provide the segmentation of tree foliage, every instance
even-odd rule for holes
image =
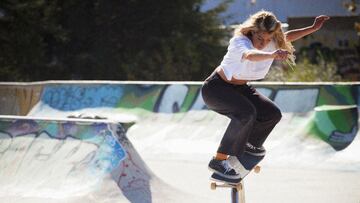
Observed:
[[[324,47],[320,44],[314,44],[309,47],[302,47],[296,55],[296,65],[293,67],[288,64],[277,61],[274,63],[267,76],[265,79],[269,81],[296,82],[335,82],[346,81],[347,79],[343,78],[338,68],[338,58],[336,52],[326,47]]]
[[[336,64],[334,62],[328,63],[315,64],[311,63],[307,60],[304,60],[296,65],[296,67],[292,70],[285,66],[283,67],[277,66],[273,66],[266,78],[267,81],[296,82],[333,82],[344,81],[341,77],[337,72]]]
[[[218,15],[226,9],[228,0],[211,10],[203,12],[199,9],[204,0],[159,0],[155,2],[148,0],[125,0],[121,1],[109,0],[9,0],[1,0],[0,5],[0,10],[2,14],[0,18],[0,81],[27,81],[57,79],[99,79],[122,80],[203,80],[216,66],[221,59],[226,47],[221,43],[228,32],[220,28],[221,20]]]

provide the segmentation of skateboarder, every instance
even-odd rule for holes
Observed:
[[[273,60],[287,60],[292,63],[294,62],[294,49],[291,42],[301,38],[320,29],[325,21],[330,17],[322,15],[315,18],[313,25],[303,28],[288,31],[284,33],[281,28],[281,24],[273,13],[265,11],[259,11],[251,16],[235,30],[233,38],[230,41],[226,54],[221,63],[205,81],[202,87],[202,96],[209,109],[226,116],[230,118],[231,120],[224,134],[216,154],[208,165],[210,170],[224,178],[231,179],[239,179],[241,176],[240,171],[233,167],[229,162],[229,158],[241,157],[244,152],[257,156],[264,156],[265,152],[263,144],[269,134],[282,117],[280,110],[271,100],[262,95],[252,86],[247,83],[249,81],[263,79],[268,72]]]

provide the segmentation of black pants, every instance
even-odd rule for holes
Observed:
[[[262,95],[253,87],[247,84],[241,85],[235,85],[225,82],[217,73],[213,73],[204,83],[202,87],[202,96],[208,108],[230,118],[231,120],[222,139],[217,152],[229,155],[236,156],[241,155],[244,151],[245,146],[247,142],[258,147],[262,146],[269,134],[282,117],[280,110],[271,100]]]

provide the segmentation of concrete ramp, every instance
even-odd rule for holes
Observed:
[[[164,201],[176,202],[176,196],[174,191],[152,174],[127,138],[121,125],[107,121],[99,121],[79,119],[50,120],[40,118],[0,116],[0,202],[47,202],[139,202],[157,202],[157,197]]]

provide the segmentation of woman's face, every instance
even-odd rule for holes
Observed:
[[[253,46],[257,49],[261,50],[267,46],[272,40],[274,35],[267,32],[261,31],[257,31],[252,34],[251,40],[253,44]]]

